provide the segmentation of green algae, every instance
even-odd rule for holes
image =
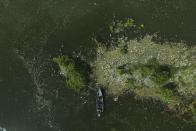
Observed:
[[[195,102],[196,92],[196,68],[195,57],[192,52],[196,49],[195,47],[190,48],[180,43],[172,43],[158,44],[152,41],[150,36],[147,36],[140,40],[130,40],[126,42],[127,48],[127,52],[122,54],[122,48],[119,46],[111,50],[107,50],[103,47],[99,46],[97,49],[97,57],[94,63],[95,65],[94,73],[96,77],[98,83],[100,83],[106,87],[109,94],[117,96],[122,94],[126,91],[134,92],[138,96],[144,98],[153,98],[162,102],[168,106],[170,110],[175,110],[178,105],[186,103],[186,99],[190,99],[191,103]],[[181,112],[180,114],[184,114],[188,110],[192,115],[192,119],[195,118],[195,107],[190,104],[186,104],[187,108],[183,107],[180,108]]]
[[[171,66],[167,65],[161,65],[155,60],[150,59],[147,63],[147,64],[143,65],[145,64],[139,64],[135,65],[131,64],[127,64],[122,66],[117,67],[118,70],[121,75],[126,73],[127,74],[133,75],[132,74],[133,72],[138,70],[141,74],[143,78],[144,77],[150,76],[150,79],[154,81],[156,83],[160,85],[165,83],[167,81],[172,77],[172,73],[175,69],[174,70]]]
[[[53,61],[58,64],[59,68],[60,68],[60,72],[65,78],[67,86],[71,89],[76,90],[74,91],[79,91],[86,83],[85,77],[84,77],[82,73],[79,72],[76,68],[75,64],[73,60],[66,56],[60,56],[53,58]]]
[[[131,18],[127,18],[126,20],[121,20],[113,21],[111,25],[109,25],[109,29],[110,33],[115,34],[123,33],[124,32],[128,30],[134,30],[134,31],[143,29],[144,28],[144,24],[138,25],[136,24],[135,20]]]
[[[137,98],[152,98],[156,100],[160,101],[164,104],[171,110],[178,112],[179,116],[183,116],[188,113],[191,117],[187,118],[196,124],[196,99],[196,61],[195,63],[196,55],[196,47],[189,48],[182,43],[176,43],[170,42],[158,44],[152,40],[152,36],[146,36],[140,40],[134,39],[130,40],[124,36],[117,35],[117,46],[109,49],[100,42],[96,41],[97,45],[97,55],[95,59],[91,64],[93,68],[93,74],[97,82],[103,85],[106,89],[108,94],[115,96],[115,97],[120,95],[127,91],[132,92],[136,94]],[[53,59],[53,61],[57,63],[60,69],[61,74],[65,77],[68,87],[77,91],[81,89],[86,83],[83,73],[79,72],[76,68],[75,64],[73,60],[65,56],[60,56]],[[145,28],[143,24],[137,26],[134,20],[128,20],[126,21],[120,21],[116,23],[114,22],[109,28],[112,34],[117,34],[123,32],[129,28],[133,29],[140,29]],[[187,103],[187,99],[189,100]]]
[[[116,131],[116,129],[115,128],[111,128],[111,131]]]
[[[140,40],[134,39],[130,40],[125,36],[118,35],[116,39],[117,39],[117,46],[114,48],[108,50],[104,45],[99,42],[99,46],[97,48],[97,57],[94,63],[94,74],[98,83],[100,83],[105,86],[109,94],[116,96],[120,95],[127,91],[130,91],[136,94],[139,98],[152,98],[160,101],[166,105],[171,110],[175,111],[178,106],[180,115],[182,116],[188,112],[192,115],[189,119],[196,123],[196,119],[195,106],[191,103],[196,103],[196,47],[194,46],[190,48],[186,46],[182,43],[166,42],[161,44],[152,41],[152,36],[146,36]],[[120,21],[118,25],[115,21],[110,28],[113,33],[120,33],[127,30],[127,26],[123,25],[127,22]],[[137,26],[133,20],[130,25],[135,28],[144,28],[144,25]],[[186,101],[189,100],[189,103]]]
[[[168,81],[172,78],[172,74],[176,69],[168,65],[160,65],[155,59],[151,59],[146,63],[148,64],[127,64],[116,68],[120,71],[117,71],[121,74],[119,75],[128,74],[129,76],[129,78],[127,78],[127,87],[137,90],[144,88],[152,88],[152,85],[157,86],[156,92],[160,93],[160,97],[162,97],[162,100],[165,102],[171,103],[172,100],[174,104],[174,101],[179,102],[180,100],[180,99],[175,93],[176,84]],[[134,76],[138,75],[141,77],[138,79]]]

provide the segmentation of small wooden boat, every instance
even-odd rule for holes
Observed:
[[[96,107],[97,117],[101,117],[102,112],[103,114],[104,108],[104,98],[103,93],[100,87],[97,87],[97,91],[96,102]]]

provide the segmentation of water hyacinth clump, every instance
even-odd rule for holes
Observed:
[[[122,92],[124,88],[127,89],[127,88],[124,84],[127,80],[125,79],[131,79],[130,76],[136,78],[141,82],[142,75],[146,76],[151,76],[151,78],[145,78],[145,84],[151,83],[153,87],[157,85],[162,86],[164,81],[172,82],[172,81],[178,85],[177,89],[181,95],[186,94],[187,90],[192,96],[196,94],[195,85],[196,84],[194,80],[195,76],[195,54],[194,52],[196,49],[195,47],[191,48],[186,47],[182,44],[178,44],[170,43],[161,45],[156,43],[152,41],[150,36],[146,36],[146,37],[139,41],[135,40],[131,40],[126,42],[127,46],[127,54],[122,53],[120,46],[108,51],[106,47],[100,46],[97,49],[97,58],[95,62],[96,67],[95,72],[98,79],[99,80],[107,83],[111,83],[115,84],[120,82],[123,86],[118,87],[114,90],[113,88],[111,93],[117,94]],[[116,82],[110,82],[109,79],[113,80],[113,78],[116,78]],[[187,83],[187,88],[186,86],[182,86],[182,82]],[[124,71],[131,71],[126,73],[121,73]],[[125,69],[121,70],[119,69],[123,67],[123,65]],[[156,81],[161,81],[159,82]]]
[[[135,20],[131,18],[129,18],[125,20],[119,20],[113,21],[111,25],[109,25],[109,30],[111,34],[116,34],[128,32],[131,33],[130,31],[136,32],[144,28],[144,24],[139,24],[141,25],[136,24]]]
[[[134,40],[127,41],[127,53],[123,53],[121,50],[121,46],[115,48],[111,50],[107,50],[107,48],[103,46],[99,46],[97,49],[97,58],[95,62],[95,68],[94,72],[98,82],[102,84],[107,87],[108,93],[114,95],[118,95],[122,94],[126,91],[132,91],[137,95],[141,97],[148,98],[153,98],[161,101],[165,103],[172,109],[177,105],[184,104],[187,106],[181,106],[181,113],[190,110],[194,116],[196,115],[195,110],[195,106],[196,90],[196,72],[195,53],[196,49],[195,47],[191,48],[186,47],[182,44],[167,43],[162,45],[154,43],[151,36],[147,36],[140,41]],[[185,99],[189,100],[188,105]]]
[[[178,114],[183,114],[187,112],[191,113],[191,119],[195,121],[196,113],[195,114],[196,105],[195,107],[196,99],[196,47],[187,47],[182,43],[169,43],[158,44],[152,41],[152,36],[146,36],[140,40],[132,39],[134,40],[127,40],[126,37],[118,38],[118,42],[116,47],[112,49],[109,49],[99,43],[97,49],[97,57],[94,63],[95,66],[94,71],[95,77],[96,75],[97,82],[102,84],[106,87],[109,94],[116,96],[123,94],[126,91],[130,91],[135,93],[138,97],[147,98],[152,98],[160,101],[167,105],[170,109],[174,109],[178,106],[180,109]]]
[[[78,72],[80,71],[76,69],[76,66],[73,60],[66,56],[60,56],[53,58],[53,61],[57,63],[59,67],[60,71],[60,75],[61,73],[65,78],[67,86],[71,89],[76,90],[74,91],[78,91],[86,84],[86,80],[85,78],[81,72]]]

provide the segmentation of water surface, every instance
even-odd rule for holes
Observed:
[[[190,45],[195,45],[196,41],[196,18],[194,17],[196,12],[196,0],[166,0],[162,1],[156,0],[121,0],[58,0],[1,0],[0,3],[0,126],[5,128],[9,131],[88,131],[96,130],[111,131],[125,130],[142,131],[191,131],[196,130],[196,127],[177,118],[167,113],[163,113],[163,106],[159,103],[150,100],[141,102],[134,100],[132,95],[127,95],[120,97],[118,102],[113,102],[112,98],[107,95],[106,104],[106,110],[102,119],[97,119],[95,113],[95,99],[93,91],[87,91],[81,94],[74,93],[66,88],[61,77],[57,75],[56,67],[50,60],[51,57],[61,54],[67,55],[71,55],[73,51],[78,52],[82,49],[91,49],[95,46],[92,41],[92,37],[96,37],[99,39],[104,39],[104,30],[113,19],[122,19],[130,17],[136,19],[138,23],[143,23],[145,26],[145,33],[150,34],[157,33],[159,40],[178,41],[183,41]],[[40,105],[34,104],[39,97],[42,102]],[[17,56],[16,49],[24,58],[24,60]],[[36,96],[39,89],[44,92],[38,97]],[[37,111],[37,106],[45,106],[41,110]]]

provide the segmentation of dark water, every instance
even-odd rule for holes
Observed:
[[[96,130],[111,131],[195,131],[196,127],[179,119],[173,115],[168,113],[163,113],[164,107],[156,102],[150,101],[135,101],[131,95],[126,95],[119,98],[119,102],[116,103],[107,95],[106,108],[104,115],[101,119],[97,119],[95,113],[94,91],[85,91],[80,94],[75,93],[67,89],[63,83],[63,80],[56,71],[56,65],[50,61],[51,57],[61,54],[71,55],[73,51],[78,52],[84,49],[92,49],[94,45],[91,37],[104,38],[104,30],[116,15],[116,19],[123,19],[129,17],[136,19],[138,23],[143,23],[145,26],[145,32],[149,34],[157,33],[159,40],[178,41],[183,41],[190,45],[195,45],[196,41],[196,1],[194,0],[137,0],[49,0],[0,0],[0,126],[5,128],[9,131],[88,131]],[[22,59],[17,55],[16,50],[23,57]]]

